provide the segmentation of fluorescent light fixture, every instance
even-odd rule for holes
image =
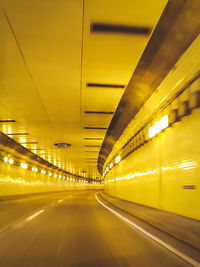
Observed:
[[[110,170],[113,166],[113,163],[111,161],[110,166]]]
[[[8,161],[8,157],[6,155],[4,158],[4,162],[7,163]]]
[[[108,166],[107,168],[106,166],[106,172],[110,171],[109,170]]]
[[[21,163],[20,166],[25,169],[29,168],[27,167],[29,166],[25,163]]]
[[[13,164],[14,162],[14,161],[11,157],[9,160],[9,164]]]
[[[38,170],[37,166],[36,168],[35,166],[35,172],[39,171]]]
[[[120,155],[118,155],[115,160],[115,162],[116,164],[120,162],[121,158]]]
[[[168,115],[166,115],[162,117],[160,121],[157,121],[154,125],[149,128],[149,138],[151,138],[155,136],[157,134],[161,132],[161,131],[169,126],[169,120]]]
[[[162,117],[160,121],[160,126],[162,130],[168,127],[169,125],[169,119],[168,115],[166,115]]]

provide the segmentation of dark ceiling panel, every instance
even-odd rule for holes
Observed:
[[[144,35],[149,35],[152,29],[151,27],[141,26],[134,25],[136,26],[127,25],[113,24],[101,23],[93,22],[95,23],[91,23],[91,33],[98,33],[121,34],[125,34]]]

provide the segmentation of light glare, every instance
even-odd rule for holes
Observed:
[[[8,156],[4,157],[4,162],[8,162],[8,157],[6,157]]]
[[[20,166],[25,169],[29,168],[27,167],[29,166],[25,163],[21,163]]]
[[[117,156],[115,160],[116,164],[120,162],[121,158],[120,156],[121,155]]]
[[[13,164],[14,162],[14,161],[11,157],[9,160],[9,164]]]

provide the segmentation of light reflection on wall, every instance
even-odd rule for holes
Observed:
[[[162,167],[162,170],[165,171],[173,171],[179,169],[186,171],[184,170],[190,170],[196,168],[198,164],[195,161],[183,160],[179,162],[176,162],[174,165],[170,166]]]
[[[179,169],[186,171],[184,170],[190,170],[196,168],[198,164],[195,161],[183,160],[179,162],[177,162],[171,166],[161,167],[161,170],[164,171],[173,171]],[[117,177],[114,179],[108,179],[104,182],[108,183],[106,182],[110,183],[116,181],[128,180],[133,179],[137,177],[147,176],[152,175],[156,175],[160,174],[160,170],[158,169],[154,169],[156,170],[148,170],[144,172],[136,172],[132,174],[128,174],[128,175],[121,177]]]
[[[123,180],[127,180],[134,179],[134,178],[148,175],[155,175],[159,174],[160,170],[158,169],[154,169],[156,170],[148,170],[145,172],[136,172],[132,174],[128,174],[128,175],[122,177],[118,177],[114,179],[109,179],[104,182],[114,182],[114,180],[119,181]]]

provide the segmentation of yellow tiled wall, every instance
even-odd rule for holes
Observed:
[[[200,108],[193,110],[191,114],[182,118],[182,119],[171,126],[125,158],[117,165],[114,166],[107,174],[105,178],[105,191],[111,195],[134,202],[166,210],[175,213],[197,219],[200,219]]]

